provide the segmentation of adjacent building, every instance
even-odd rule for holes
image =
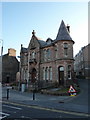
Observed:
[[[0,84],[2,81],[2,56],[0,56]]]
[[[35,86],[35,87],[40,88],[45,87],[56,84],[63,86],[67,86],[67,85],[71,84],[73,76],[74,70],[74,65],[73,50],[73,46],[74,42],[71,37],[70,34],[70,26],[66,26],[63,20],[62,21],[56,37],[55,40],[53,40],[50,38],[49,38],[45,41],[44,41],[37,37],[34,30],[33,29],[32,36],[30,42],[28,46],[28,48],[23,47],[23,45],[21,45],[20,58],[20,81],[21,83],[25,83],[29,89],[30,89]]]
[[[89,54],[90,48],[90,44],[89,44],[86,46],[82,47],[78,54],[76,54],[75,59],[74,66],[75,72],[77,77],[81,78],[90,79],[90,73],[89,75],[90,71],[90,58]]]
[[[9,50],[8,48],[8,53],[2,56],[2,82],[3,84],[6,83],[10,83],[8,84],[15,82],[16,80],[16,74],[19,70],[19,63],[16,57],[16,50],[11,48]]]

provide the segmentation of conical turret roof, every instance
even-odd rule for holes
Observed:
[[[65,25],[63,19],[60,26],[60,27],[58,31],[58,33],[56,39],[57,40],[72,40],[72,38],[71,38],[69,33]]]

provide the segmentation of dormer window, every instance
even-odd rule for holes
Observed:
[[[50,38],[49,38],[46,40],[47,44],[51,44],[53,40]]]

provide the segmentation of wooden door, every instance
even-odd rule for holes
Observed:
[[[31,81],[33,84],[36,80],[36,71],[35,67],[32,71],[31,75],[32,77]]]
[[[60,85],[64,85],[64,68],[65,67],[61,66],[59,68],[59,83]]]

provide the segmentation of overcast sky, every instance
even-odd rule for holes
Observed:
[[[23,44],[24,47],[28,47],[32,35],[32,31],[35,30],[36,34],[36,36],[45,40],[49,37],[54,40],[56,37],[62,20],[64,20],[64,21],[66,25],[69,24],[70,26],[70,34],[72,38],[75,42],[74,47],[74,55],[79,52],[80,48],[88,44],[88,2],[11,2],[3,2],[2,5],[2,35],[0,32],[0,39],[3,39],[4,43],[3,45],[4,49],[3,54],[7,53],[8,49],[8,48],[12,48],[16,49],[17,53],[17,57],[18,55],[19,57],[21,44]],[[0,2],[0,6],[1,8],[1,4]]]

